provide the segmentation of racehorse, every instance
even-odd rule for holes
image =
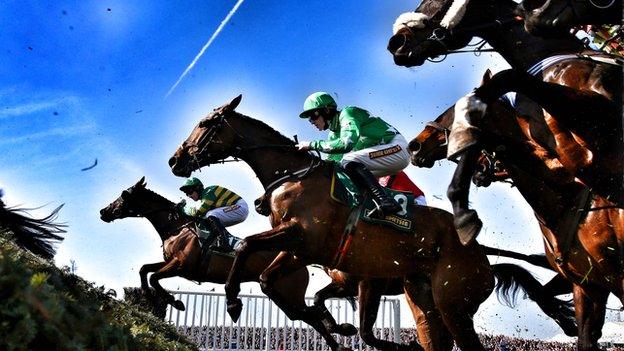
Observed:
[[[444,1],[424,0],[415,12],[400,16],[395,25],[395,34],[390,40],[388,48],[393,54],[396,64],[407,66],[422,65],[427,58],[447,54],[468,44],[474,35],[482,37],[518,71],[528,71],[541,77],[544,82],[553,84],[540,87],[542,93],[531,96],[539,106],[548,107],[544,112],[535,109],[535,104],[518,96],[523,103],[518,107],[525,111],[534,142],[538,144],[574,176],[578,178],[594,192],[619,205],[624,205],[624,184],[620,181],[624,176],[624,157],[621,151],[624,147],[622,136],[622,83],[620,66],[603,62],[611,60],[594,52],[582,57],[576,55],[583,50],[582,43],[570,35],[552,39],[534,37],[525,31],[522,22],[513,17],[517,4],[510,0],[471,1],[467,0]],[[468,209],[465,188],[457,186],[448,190],[456,218],[455,224],[460,235],[468,240],[476,235],[481,228],[481,224],[475,212]],[[517,90],[517,86],[511,85],[516,79],[498,80],[502,85],[495,90],[501,94]],[[531,170],[537,177],[544,178],[551,172],[548,168]],[[476,156],[475,152],[462,158],[472,164]],[[464,149],[453,148],[452,153],[457,154]],[[538,84],[539,79],[534,79],[531,84]]]
[[[325,268],[325,272],[333,280],[315,294],[314,305],[321,310],[324,315],[330,315],[323,302],[330,298],[352,298],[357,295],[360,307],[359,311],[360,321],[360,336],[365,343],[381,350],[400,350],[403,346],[389,341],[379,339],[374,335],[373,328],[377,315],[380,300],[383,295],[396,295],[403,294],[403,284],[400,278],[385,279],[381,278],[368,279],[352,275],[338,270]],[[517,293],[521,290],[532,300],[536,302],[545,313],[553,319],[568,336],[576,336],[578,331],[574,318],[574,312],[569,302],[557,299],[553,294],[561,292],[552,288],[558,285],[570,285],[561,275],[557,275],[549,285],[544,286],[540,283],[526,270],[518,265],[502,263],[492,265],[493,271],[496,278],[496,285],[495,290],[498,295],[498,299],[513,308]],[[544,259],[545,265],[529,256],[488,247],[483,247],[487,255],[492,255],[514,257],[536,263],[545,268],[553,270]],[[428,333],[420,323],[423,317],[417,309],[413,311],[416,316],[416,327],[420,340],[426,340]],[[571,284],[569,288],[565,293],[571,293]]]
[[[67,232],[65,230],[66,225],[61,223],[55,223],[59,212],[63,205],[58,206],[47,216],[43,218],[34,218],[25,215],[30,209],[15,208],[7,207],[1,199],[0,201],[0,231],[10,231],[13,241],[20,247],[48,260],[54,258],[55,252],[54,244],[62,241],[63,237],[58,234]]]
[[[598,341],[604,321],[607,297],[611,292],[624,303],[624,228],[624,210],[610,206],[609,202],[596,195],[591,196],[588,208],[579,209],[582,215],[578,229],[569,244],[568,258],[562,262],[557,260],[557,243],[562,239],[556,229],[560,227],[561,213],[571,206],[570,198],[575,197],[567,193],[566,184],[573,181],[569,179],[562,179],[562,187],[556,188],[525,171],[527,155],[541,156],[538,149],[527,137],[524,118],[503,101],[495,101],[488,106],[478,147],[486,150],[490,154],[495,153],[505,167],[513,182],[534,211],[540,225],[544,240],[547,257],[552,267],[572,282],[577,324],[579,328],[578,350],[598,350]],[[450,109],[433,123],[436,128],[430,126],[412,141],[412,145],[419,147],[411,159],[426,159],[420,152],[432,155],[440,152],[432,152],[430,148],[445,147],[440,141],[452,126],[454,109]],[[475,170],[477,166],[473,165],[465,170],[469,172]]]
[[[271,230],[244,238],[237,250],[237,254],[225,287],[229,314],[236,321],[240,314],[242,302],[238,299],[242,270],[251,255],[257,251],[285,251],[290,253],[277,259],[261,274],[261,280],[268,286],[273,285],[275,279],[288,271],[286,264],[302,266],[316,264],[367,277],[402,277],[406,297],[419,307],[430,334],[423,344],[427,350],[447,349],[449,343],[438,334],[450,333],[459,347],[466,350],[484,350],[475,332],[472,317],[493,289],[492,271],[486,256],[478,245],[463,246],[458,240],[452,222],[452,215],[440,209],[418,206],[412,208],[415,231],[409,234],[399,232],[392,228],[362,221],[353,218],[351,209],[332,200],[329,194],[335,166],[307,152],[297,150],[293,141],[285,137],[261,121],[255,120],[234,111],[243,97],[238,96],[229,103],[216,109],[200,121],[169,161],[173,174],[187,177],[193,171],[232,156],[245,161],[253,170],[265,189],[270,206]],[[344,231],[349,217],[356,223],[351,230]]]
[[[521,7],[525,20],[525,28],[531,33],[535,35],[556,35],[580,25],[591,24],[595,25],[606,24],[621,24],[622,18],[622,0],[523,0]]]
[[[140,270],[141,287],[146,293],[150,293],[149,284],[155,289],[156,294],[164,297],[167,303],[180,310],[184,310],[185,306],[181,301],[177,300],[162,287],[158,280],[178,276],[192,281],[224,284],[234,260],[232,255],[213,251],[208,259],[203,258],[196,233],[196,227],[194,219],[180,214],[176,204],[146,188],[144,176],[134,185],[123,191],[119,197],[100,211],[101,219],[106,222],[129,217],[145,217],[154,226],[162,241],[164,261],[143,265]],[[261,281],[262,290],[281,309],[286,313],[291,320],[302,320],[317,330],[333,350],[344,350],[329,333],[315,309],[308,308],[305,302],[305,294],[309,278],[307,268],[298,266],[276,280],[269,291]],[[241,271],[241,280],[247,282],[259,282],[260,273],[279,255],[276,251],[269,252],[254,252]],[[351,325],[337,325],[334,331],[339,332]],[[154,272],[150,277],[148,286],[147,274]]]

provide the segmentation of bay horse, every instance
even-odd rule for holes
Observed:
[[[530,34],[551,36],[560,34],[564,31],[568,31],[573,27],[589,24],[597,25],[606,24],[621,24],[622,20],[622,0],[523,0],[520,8],[525,20],[525,27]]]
[[[398,295],[403,294],[403,281],[399,278],[368,278],[359,277],[334,269],[325,268],[325,272],[332,280],[329,284],[316,293],[314,299],[314,306],[335,323],[325,305],[326,300],[332,298],[350,298],[356,297],[359,302],[360,336],[365,343],[381,350],[403,350],[405,346],[377,338],[372,330],[376,320],[380,301],[383,295]],[[551,282],[545,286],[535,279],[530,272],[518,265],[505,263],[491,265],[496,279],[495,290],[498,296],[498,300],[513,308],[517,294],[522,290],[527,297],[536,303],[547,315],[553,319],[568,336],[577,336],[578,328],[574,320],[574,313],[570,302],[560,300],[554,296],[560,292],[556,287],[569,285],[569,289],[565,289],[566,294],[572,292],[571,285],[560,275],[555,276]],[[538,264],[541,267],[552,270],[544,256],[525,255],[514,252],[482,246],[486,253],[492,255],[515,258]],[[424,317],[415,305],[408,300],[409,305],[416,317],[416,327],[421,343],[427,343],[428,332],[422,321]],[[449,345],[453,344],[449,336]]]
[[[48,260],[53,259],[56,252],[54,244],[61,242],[64,238],[60,234],[65,233],[65,224],[56,222],[59,212],[63,205],[57,206],[48,216],[41,218],[33,218],[26,215],[30,209],[7,207],[4,202],[0,198],[0,231],[9,231],[13,242],[19,247],[29,251],[38,256]]]
[[[580,209],[582,216],[578,229],[572,239],[567,259],[562,262],[557,262],[557,243],[561,234],[556,230],[560,227],[561,213],[569,208],[574,194],[569,194],[573,180],[562,178],[562,185],[557,188],[532,175],[524,169],[529,163],[525,162],[529,154],[540,157],[538,148],[526,137],[526,123],[522,117],[507,104],[501,101],[495,101],[488,105],[485,121],[478,147],[495,154],[503,163],[514,184],[534,211],[544,239],[546,255],[552,267],[572,283],[576,318],[579,330],[578,350],[599,350],[598,343],[604,321],[607,297],[611,292],[624,304],[624,209],[611,207],[610,203],[594,193],[590,200],[590,208]],[[435,146],[444,147],[439,141],[444,138],[445,130],[451,128],[454,116],[452,108],[436,120],[437,129],[430,127],[416,138],[417,142],[412,141],[419,149],[412,159],[422,159],[421,151]],[[476,169],[475,165],[470,165],[464,170],[468,173]],[[427,154],[435,154],[429,150]]]
[[[162,279],[178,276],[193,281],[221,284],[225,283],[234,260],[233,256],[226,253],[212,252],[207,262],[202,256],[196,232],[195,219],[180,214],[176,204],[146,188],[144,176],[135,184],[122,192],[118,198],[100,211],[101,219],[106,222],[111,222],[117,219],[137,217],[146,218],[155,228],[163,243],[163,261],[144,265],[140,269],[141,288],[148,294],[150,284],[154,289],[155,293],[164,298],[167,303],[180,310],[185,310],[184,304],[166,291],[159,282]],[[240,279],[245,282],[260,282],[263,292],[281,309],[286,313],[291,320],[302,320],[317,330],[333,350],[347,350],[336,342],[329,332],[315,309],[308,308],[305,302],[305,294],[309,280],[307,267],[298,266],[276,280],[269,291],[259,279],[260,274],[280,253],[266,251],[253,253],[242,269]],[[350,325],[337,325],[334,331],[341,331]],[[149,282],[146,276],[152,272]]]
[[[526,114],[533,142],[552,155],[552,159],[572,175],[578,178],[595,193],[617,205],[624,206],[624,164],[622,132],[622,69],[606,56],[593,52],[583,51],[583,44],[571,35],[549,39],[532,36],[525,30],[522,22],[515,17],[516,3],[511,0],[449,0],[443,1],[424,0],[414,13],[400,16],[395,25],[395,33],[388,43],[388,50],[392,52],[396,64],[409,67],[422,65],[426,59],[450,53],[454,50],[465,47],[474,36],[481,37],[503,56],[510,65],[519,72],[530,71],[546,83],[553,83],[541,88],[541,94],[533,94],[531,102],[518,94],[519,108]],[[455,188],[448,190],[456,218],[455,224],[461,236],[470,240],[480,231],[482,225],[476,213],[468,208],[466,199],[463,195],[467,189]],[[504,79],[496,90],[501,93],[516,91],[517,86],[510,85],[516,80]],[[551,170],[544,167],[531,170],[538,177],[547,177]],[[473,164],[476,153],[463,157]],[[536,109],[535,102],[546,110]],[[460,150],[453,149],[453,153],[458,154]],[[467,121],[478,125],[479,121]]]
[[[402,233],[385,226],[360,221],[343,236],[351,210],[331,199],[330,190],[335,166],[310,153],[296,150],[294,142],[262,122],[235,112],[243,96],[238,96],[229,103],[218,108],[201,120],[171,158],[169,164],[174,175],[187,177],[195,170],[233,156],[246,162],[253,170],[264,187],[270,206],[271,230],[244,238],[237,250],[237,254],[225,287],[229,314],[235,322],[240,315],[242,303],[238,296],[243,268],[251,255],[257,251],[283,251],[288,253],[276,259],[260,276],[266,286],[272,286],[275,280],[295,267],[317,264],[365,277],[402,277],[405,295],[423,312],[424,320],[430,333],[428,341],[423,346],[413,345],[418,350],[434,350],[447,349],[448,343],[438,335],[447,330],[460,348],[467,350],[484,350],[475,332],[472,317],[493,289],[492,271],[486,256],[478,245],[464,246],[458,241],[450,213],[432,207],[414,206],[414,232]]]

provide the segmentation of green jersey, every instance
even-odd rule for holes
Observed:
[[[327,140],[319,140],[311,142],[310,149],[315,150],[330,154],[328,159],[337,162],[341,160],[344,154],[352,151],[356,151],[370,147],[389,143],[399,133],[396,129],[378,117],[372,117],[368,111],[354,106],[350,106],[345,108],[336,116],[330,121],[329,129],[330,131]]]
[[[201,205],[198,209],[190,206],[185,207],[184,211],[187,215],[197,217],[204,217],[207,212],[216,208],[229,206],[235,204],[241,197],[233,192],[223,187],[213,185],[215,186],[209,186],[204,189],[201,194]]]

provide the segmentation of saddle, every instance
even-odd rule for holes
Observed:
[[[360,211],[359,219],[369,223],[374,223],[392,227],[404,232],[412,232],[413,226],[413,218],[412,205],[414,201],[413,193],[394,190],[388,188],[384,188],[388,195],[396,200],[400,204],[403,209],[399,213],[379,217],[377,207],[370,196],[366,193],[362,193],[339,165],[337,164],[333,171],[330,190],[330,195],[333,200],[354,210],[357,206],[362,205],[362,211]]]

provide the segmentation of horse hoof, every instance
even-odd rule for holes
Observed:
[[[471,244],[479,233],[482,227],[482,222],[479,218],[476,211],[472,210],[469,210],[457,216],[456,215],[454,222],[461,244],[465,246]]]
[[[339,351],[352,351],[352,349],[348,347],[341,345],[340,345],[334,350]]]
[[[242,311],[242,307],[243,305],[241,300],[240,299],[236,299],[234,303],[228,303],[227,307],[227,311],[234,323],[235,321],[235,324],[238,320]]]
[[[184,303],[183,303],[179,300],[175,300],[172,304],[173,307],[181,311],[185,311],[185,307]]]
[[[356,328],[356,327],[351,324],[347,323],[339,324],[336,328],[336,332],[341,335],[344,336],[352,336],[357,334],[358,332]]]

